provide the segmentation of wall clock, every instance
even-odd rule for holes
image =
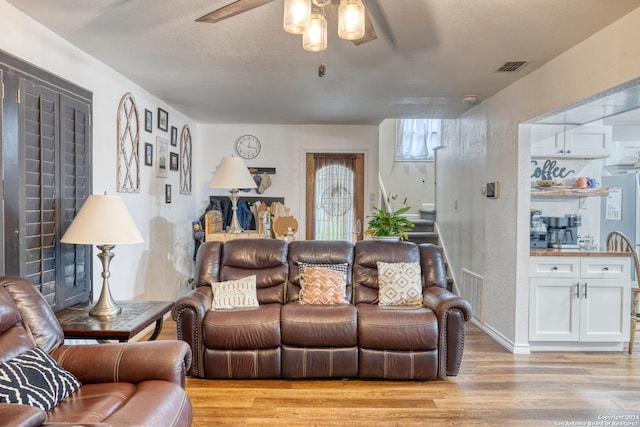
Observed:
[[[261,144],[259,140],[256,136],[252,135],[242,135],[236,142],[236,150],[239,156],[245,159],[252,159],[258,156],[261,150]]]

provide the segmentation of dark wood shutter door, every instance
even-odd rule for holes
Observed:
[[[20,111],[21,121],[24,125],[23,144],[24,196],[24,212],[20,220],[20,242],[20,246],[24,248],[24,263],[21,267],[21,275],[37,287],[50,305],[54,306],[56,295],[56,265],[57,261],[56,210],[56,159],[57,151],[59,106],[57,93],[36,83],[21,79],[21,96]]]
[[[90,142],[90,106],[86,103],[61,95],[60,99],[61,103],[61,133],[60,159],[61,171],[60,218],[58,222],[61,226],[60,237],[66,230],[88,196],[91,189],[87,181],[89,176]],[[58,292],[55,305],[62,308],[87,300],[90,293],[91,273],[91,247],[87,245],[74,245],[60,244],[61,265],[59,269]]]

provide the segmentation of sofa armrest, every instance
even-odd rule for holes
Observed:
[[[172,317],[176,321],[177,329],[177,337],[188,344],[192,352],[193,362],[187,373],[194,376],[200,377],[204,377],[204,369],[202,362],[204,353],[203,334],[203,324],[204,316],[211,307],[212,301],[212,290],[210,286],[203,285],[188,293],[179,299],[174,305],[172,312]]]
[[[0,403],[0,426],[28,427],[37,426],[41,426],[46,420],[46,413],[40,409],[33,406],[18,404]]]
[[[136,384],[148,380],[165,380],[179,385],[184,388],[186,372],[191,362],[191,351],[186,343],[176,340],[105,344],[71,345],[62,345],[52,352],[51,356],[64,368],[77,377],[80,382],[84,383],[127,382]]]
[[[458,374],[463,355],[465,332],[465,323],[470,320],[472,311],[469,303],[465,299],[454,294],[445,289],[435,286],[426,289],[423,294],[423,302],[425,306],[433,309],[438,319],[439,335],[439,365],[438,369],[440,377],[449,376],[455,376]]]

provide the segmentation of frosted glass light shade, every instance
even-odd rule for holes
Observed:
[[[348,40],[357,40],[363,37],[365,33],[365,10],[364,6],[360,0],[341,0],[338,12],[338,34],[340,38]]]
[[[303,33],[303,47],[305,50],[314,52],[323,51],[327,48],[327,22],[323,15],[319,14],[313,14],[311,17],[311,22],[308,30]]]
[[[292,34],[301,34],[309,28],[312,8],[311,4],[311,0],[285,0],[284,5],[284,11],[283,26],[284,30]]]
[[[256,188],[256,184],[243,160],[239,157],[227,157],[222,159],[216,170],[212,179],[209,184],[209,188],[239,189]]]
[[[76,216],[60,241],[64,243],[75,244],[110,245],[142,243],[143,239],[121,198],[114,195],[90,195]]]

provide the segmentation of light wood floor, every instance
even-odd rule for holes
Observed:
[[[636,342],[637,353],[534,353],[530,355],[515,355],[511,354],[476,327],[469,323],[462,367],[459,376],[431,382],[341,380],[208,380],[188,378],[186,388],[193,406],[195,426],[231,425],[236,426],[497,426],[623,425],[640,427],[640,343]],[[175,322],[168,320],[159,339],[176,338]]]

